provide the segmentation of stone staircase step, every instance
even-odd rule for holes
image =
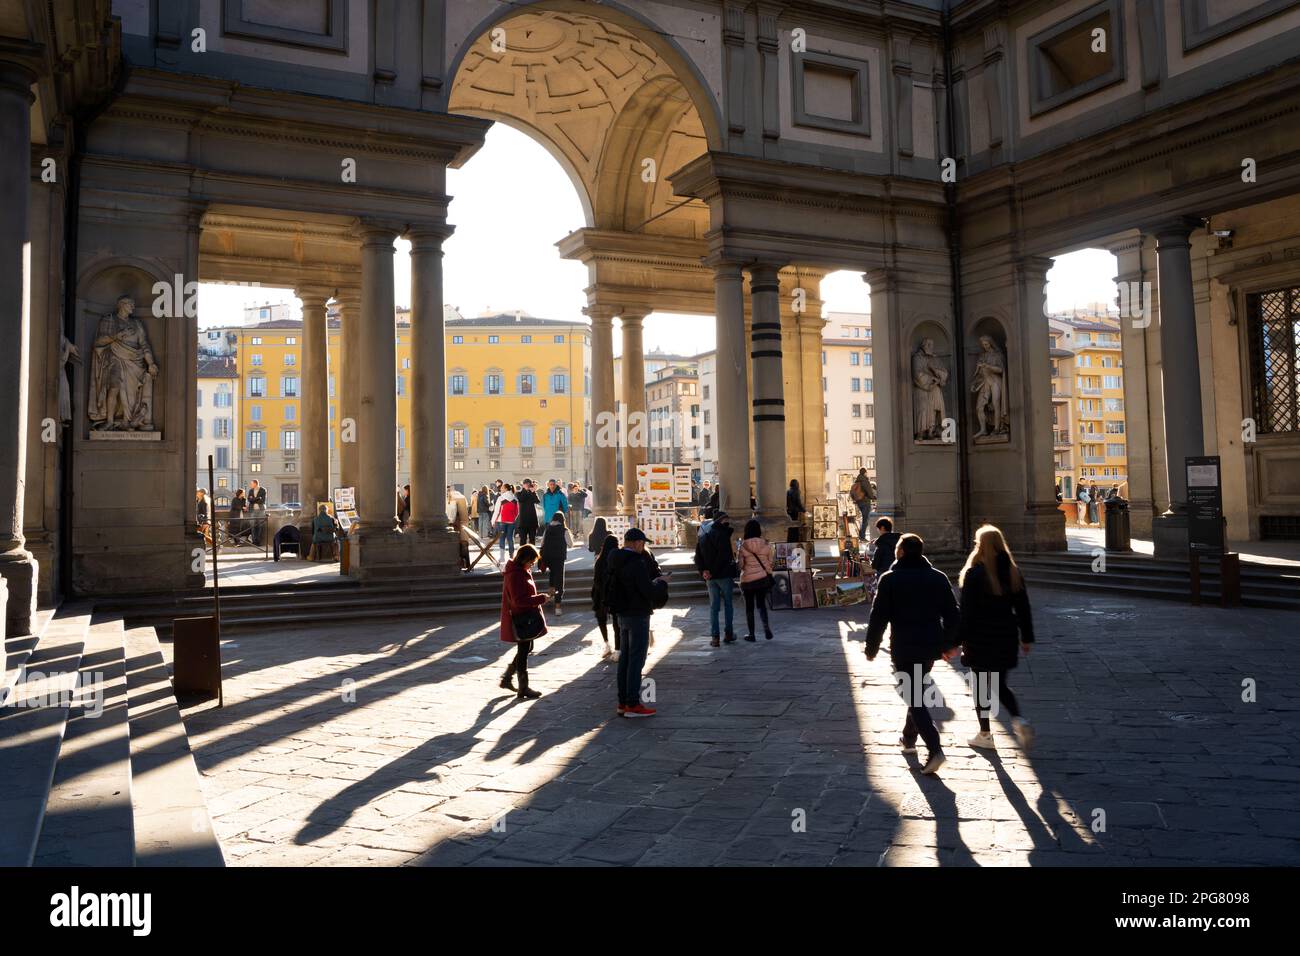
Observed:
[[[134,845],[124,632],[121,617],[96,615],[89,626],[79,669],[82,685],[68,719],[47,801],[34,861],[37,866],[132,866],[134,861]]]
[[[174,693],[162,647],[154,628],[139,627],[126,630],[125,638],[130,746],[131,794],[134,813],[135,862],[137,866],[224,866],[222,851],[213,830],[200,779]]]
[[[33,862],[69,712],[67,700],[51,692],[55,682],[44,678],[51,674],[75,674],[79,667],[91,618],[89,606],[67,605],[45,618],[34,646],[23,651],[24,682],[16,684],[0,717],[0,780],[5,781],[0,796],[0,867],[29,866]]]

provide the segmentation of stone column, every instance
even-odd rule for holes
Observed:
[[[753,303],[753,318],[751,336],[751,352],[753,379],[753,416],[755,437],[756,497],[759,511],[768,521],[783,521],[785,514],[785,492],[788,487],[785,432],[785,410],[778,266],[764,263],[754,265],[750,271],[750,290]]]
[[[823,408],[825,401],[821,385],[822,372],[821,357],[824,322],[821,316],[819,303],[816,310],[810,309],[796,318],[798,352],[797,359],[801,365],[800,386],[802,390],[801,419],[798,425],[803,437],[804,453],[803,481],[806,506],[810,497],[824,498],[827,494],[825,427]],[[837,491],[832,486],[829,492],[832,500]]]
[[[412,370],[411,470],[412,500],[411,528],[418,531],[446,529],[447,441],[447,401],[445,333],[443,307],[442,243],[452,230],[446,226],[413,228],[408,235],[411,241],[411,336]]]
[[[394,242],[399,231],[391,226],[366,224],[362,230],[362,325],[358,352],[359,376],[357,432],[358,474],[357,499],[363,538],[390,535],[395,531],[397,478],[396,447],[397,402],[396,395],[395,301],[393,268]]]
[[[355,436],[359,413],[360,364],[359,356],[363,325],[361,291],[352,287],[339,290],[338,299],[341,322],[339,355],[340,361],[335,383],[338,399],[340,486],[356,488],[359,482],[358,467],[358,446]],[[347,441],[350,432],[354,440]]]
[[[715,272],[716,370],[715,406],[717,418],[719,480],[722,486],[720,505],[739,519],[749,513],[749,417],[747,413],[748,371],[744,325],[744,293],[742,268],[735,262],[717,261],[712,264]]]
[[[1144,287],[1152,280],[1143,267],[1143,238],[1139,235],[1134,235],[1107,248],[1117,258],[1118,272],[1115,280],[1127,288],[1120,298],[1120,304],[1127,306],[1127,313],[1120,314],[1123,366],[1126,460],[1130,521],[1132,536],[1145,538],[1152,534],[1154,504],[1149,407],[1149,387],[1146,330],[1154,317],[1152,297]]]
[[[910,371],[904,371],[909,349],[900,334],[899,325],[897,279],[892,272],[882,269],[867,271],[863,276],[870,289],[871,340],[874,418],[871,424],[875,432],[876,483],[878,497],[868,525],[868,536],[875,538],[874,523],[877,517],[887,516],[893,519],[897,528],[902,529],[905,515],[901,477],[904,446],[912,441],[912,415]]]
[[[23,533],[24,487],[26,462],[29,343],[27,308],[28,234],[31,85],[37,77],[27,66],[0,60],[0,141],[6,145],[0,152],[0,260],[0,370],[0,573],[7,585],[6,621],[0,636],[29,634],[36,603],[38,567],[26,547]]]
[[[325,289],[304,288],[296,291],[303,304],[301,423],[300,461],[302,517],[308,522],[315,513],[318,504],[329,500],[329,424],[328,417],[329,399],[326,304],[330,294]]]
[[[637,465],[646,463],[649,438],[649,424],[646,418],[646,403],[643,328],[644,313],[625,311],[620,317],[622,333],[622,371],[623,401],[625,413],[623,452],[624,512],[634,513],[634,499],[637,487]],[[641,423],[641,428],[634,428],[632,423]]]
[[[591,389],[593,483],[595,494],[592,510],[599,515],[612,515],[617,507],[616,480],[616,453],[617,429],[612,426],[616,409],[613,369],[612,334],[613,310],[598,306],[591,306],[586,310],[591,319],[592,336]]]
[[[1180,218],[1154,226],[1150,231],[1156,237],[1160,304],[1160,336],[1164,405],[1165,449],[1170,507],[1152,522],[1156,557],[1187,558],[1187,499],[1185,457],[1204,455],[1204,442],[1200,374],[1191,265],[1189,233],[1201,223],[1191,218]]]

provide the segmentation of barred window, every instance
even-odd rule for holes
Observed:
[[[1300,432],[1300,286],[1247,295],[1247,312],[1254,415],[1259,433]]]

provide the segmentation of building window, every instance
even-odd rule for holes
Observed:
[[[855,469],[859,469],[863,467],[863,460],[862,456],[852,456],[851,461],[851,467]]]
[[[530,452],[534,445],[534,426],[529,424],[520,426],[520,448],[526,452]]]
[[[1106,398],[1104,401],[1105,410],[1111,412],[1122,412],[1124,409],[1123,399],[1117,398]],[[1090,410],[1096,411],[1095,403]]]
[[[250,471],[256,474],[260,474],[263,470],[261,462],[255,462],[250,464]]]
[[[253,336],[251,339],[251,345],[261,345],[263,342],[262,337],[258,336]],[[262,310],[262,317],[266,317],[268,314],[267,310]]]
[[[203,438],[203,427],[204,423],[201,418],[196,420],[196,438],[200,440]]]
[[[398,397],[404,397],[406,393],[406,377],[400,374],[396,376],[396,393]]]
[[[1120,376],[1111,375],[1103,376],[1103,387],[1107,389],[1118,389],[1122,387],[1122,381]]]
[[[489,344],[499,344],[500,340],[499,335],[489,335],[488,340]]]
[[[864,436],[865,443],[870,444],[874,444],[874,431],[869,429],[865,431]]]
[[[220,469],[228,469],[230,466],[230,448],[223,446],[215,448],[215,468]]]
[[[331,374],[328,378],[328,395],[331,399],[336,397],[336,390],[335,377]]]
[[[866,404],[864,410],[864,417],[874,419],[874,404]]]
[[[287,336],[285,340],[285,345],[296,345],[297,341],[296,337],[292,336]]]
[[[567,449],[568,445],[568,426],[560,425],[552,427],[551,434],[551,446],[558,452]]]
[[[853,430],[851,434],[853,439],[851,439],[853,444],[862,444],[862,430]]]
[[[287,366],[296,366],[296,353],[286,353],[284,356],[284,364]]]
[[[521,344],[532,344],[532,336],[527,334],[521,336]]]
[[[467,390],[467,380],[465,375],[460,373],[451,375],[451,394],[456,395],[465,395]]]
[[[452,340],[452,344],[463,344],[463,335],[453,335]]]
[[[565,335],[554,335],[554,344],[563,344],[565,341]]]
[[[1028,62],[1030,74],[1030,116],[1036,116],[1095,92],[1124,79],[1123,33],[1119,0],[1105,0],[1078,13],[1031,37],[1028,42]],[[1093,33],[1098,29],[1103,30],[1107,39],[1105,52],[1094,52]]]
[[[860,362],[860,355],[856,352],[852,352],[849,356],[850,362],[848,363],[852,366],[858,366]]]
[[[873,391],[873,379],[869,378],[863,379],[863,385],[864,391],[871,392]]]
[[[498,373],[491,373],[486,376],[486,390],[488,395],[498,395],[502,394],[502,376]]]
[[[860,403],[851,404],[851,418],[862,418],[862,407]]]
[[[252,366],[261,366],[263,363],[263,356],[260,354],[252,354],[250,358]]]
[[[282,448],[285,450],[296,450],[298,447],[298,431],[290,429],[284,429],[282,432]]]
[[[567,391],[567,375],[564,373],[554,373],[551,377],[551,389],[553,394],[565,394]]]
[[[1247,295],[1247,317],[1253,413],[1259,433],[1300,432],[1300,286]]]
[[[861,392],[861,379],[856,377],[850,379],[850,390],[853,392]]]
[[[862,352],[862,364],[865,366],[872,366],[872,356],[870,352]]]
[[[265,438],[264,433],[260,430],[249,430],[247,433],[247,447],[251,450],[262,450],[265,446]]]
[[[287,404],[284,408],[284,416],[285,420],[290,421],[296,420],[296,406],[292,404]]]
[[[467,431],[465,427],[461,426],[451,428],[451,445],[453,449],[457,449],[463,452],[466,446],[466,441]]]
[[[535,389],[535,376],[531,373],[521,373],[519,377],[519,390],[520,394],[533,394]]]
[[[486,433],[486,443],[489,450],[500,451],[503,441],[503,429],[498,426],[488,426]]]
[[[226,418],[222,418],[213,420],[213,438],[229,439],[231,436],[231,420]]]
[[[262,406],[258,405],[249,405],[249,417],[251,421],[258,422],[262,421]]]
[[[232,396],[230,392],[224,391],[218,391],[214,396],[214,407],[223,408],[231,407],[232,403]]]
[[[704,385],[702,391],[702,396],[704,400],[709,400],[710,386],[708,385]]]
[[[248,394],[250,398],[262,398],[266,396],[265,385],[266,379],[262,377],[252,377],[248,379]]]
[[[299,380],[297,376],[282,376],[282,397],[287,398],[296,398],[298,395],[298,390]]]

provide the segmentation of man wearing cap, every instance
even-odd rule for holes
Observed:
[[[642,704],[640,695],[643,669],[648,651],[650,632],[650,617],[655,607],[663,605],[667,598],[667,579],[662,575],[651,580],[649,563],[643,558],[647,537],[639,528],[631,528],[624,534],[624,547],[610,554],[606,602],[606,607],[616,613],[621,634],[621,651],[618,667],[618,714],[624,717],[632,718],[653,716],[657,711]]]

